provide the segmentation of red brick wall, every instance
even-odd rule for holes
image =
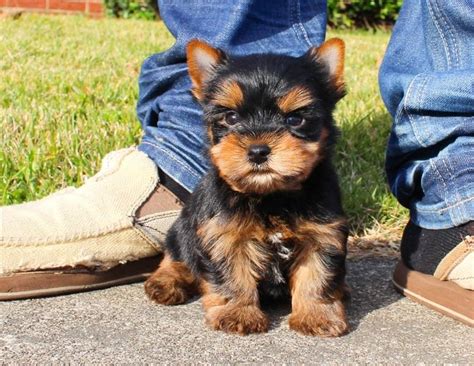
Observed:
[[[103,15],[104,10],[103,5],[101,0],[0,0],[0,11],[32,11],[48,13],[85,13],[94,17],[99,17]]]

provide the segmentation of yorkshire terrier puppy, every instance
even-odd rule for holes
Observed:
[[[199,40],[192,40],[187,47],[187,62],[193,86],[192,92],[202,106],[209,139],[210,170],[198,186],[169,232],[164,247],[164,258],[158,269],[145,283],[145,291],[152,300],[165,305],[180,304],[201,293],[207,324],[213,329],[242,334],[265,332],[268,328],[268,319],[260,307],[260,299],[291,296],[292,312],[289,321],[290,328],[307,335],[338,336],[347,332],[348,327],[343,300],[345,293],[345,262],[348,231],[342,208],[337,176],[331,162],[331,152],[337,133],[332,114],[336,104],[345,94],[343,81],[344,43],[339,39],[330,39],[318,47],[311,48],[301,57],[266,54],[232,57]]]

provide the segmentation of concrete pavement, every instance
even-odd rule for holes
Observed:
[[[145,298],[142,283],[99,291],[51,298],[0,303],[0,363],[13,364],[63,363],[82,364],[122,364],[163,363],[182,364],[263,363],[268,364],[371,363],[404,364],[424,363],[429,364],[453,363],[458,364],[474,363],[474,330],[435,313],[398,295],[393,289],[389,280],[394,260],[378,258],[367,258],[359,261],[351,260],[348,265],[348,281],[353,290],[349,313],[352,332],[346,336],[335,339],[324,339],[302,336],[289,330],[287,323],[289,309],[287,305],[272,306],[269,310],[273,326],[268,334],[243,337],[230,335],[208,330],[204,325],[199,301],[180,306],[164,307],[153,304]]]

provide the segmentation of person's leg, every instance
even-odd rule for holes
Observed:
[[[465,288],[474,288],[474,256],[472,238],[474,231],[474,14],[469,0],[452,2],[436,0],[405,1],[394,29],[379,75],[381,92],[385,103],[394,120],[387,150],[386,163],[387,176],[392,192],[402,204],[410,209],[410,222],[407,226],[402,241],[402,255],[404,268],[442,279],[450,279]],[[447,261],[453,261],[464,267],[456,271],[455,264],[448,266]],[[472,302],[472,294],[467,291],[462,296]],[[400,282],[400,270],[395,279]],[[397,283],[400,288],[409,285]],[[474,310],[474,303],[470,303],[470,307]]]
[[[301,0],[282,0],[196,1],[163,1],[159,4],[162,18],[176,38],[176,43],[169,51],[149,57],[144,63],[140,78],[140,94],[137,111],[145,133],[138,150],[132,149],[115,152],[104,159],[103,169],[82,187],[53,195],[37,202],[0,208],[0,218],[2,226],[0,242],[0,300],[76,291],[121,283],[143,277],[155,265],[160,253],[160,243],[181,207],[175,196],[186,199],[186,192],[191,192],[207,168],[204,150],[204,132],[199,105],[192,99],[185,61],[184,47],[191,38],[199,38],[235,54],[243,54],[272,52],[293,55],[303,54],[310,46],[319,44],[324,40],[326,23],[325,1]],[[144,257],[146,263],[139,263]]]

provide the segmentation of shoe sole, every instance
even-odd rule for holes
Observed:
[[[474,327],[474,291],[467,290],[450,281],[441,281],[432,276],[415,271],[408,268],[400,261],[395,268],[392,280],[396,290],[409,298],[438,312],[461,322],[469,326]]]
[[[95,290],[142,281],[149,277],[158,267],[163,255],[161,255],[124,263],[105,271],[71,270],[64,271],[56,270],[17,273],[2,277],[0,277],[0,301],[16,300],[52,296]]]

